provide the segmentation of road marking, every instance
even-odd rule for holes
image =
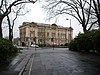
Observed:
[[[30,59],[32,59],[31,62],[32,60],[30,67],[28,74],[29,75],[31,74],[32,66],[33,62],[33,58]]]
[[[21,70],[18,75],[23,75],[24,72],[30,60],[32,59],[33,54],[30,55],[30,57],[26,63]],[[32,64],[33,62],[32,62],[30,67],[31,67],[28,73],[28,75],[30,75],[31,69],[32,68]],[[34,61],[32,60],[32,61]]]

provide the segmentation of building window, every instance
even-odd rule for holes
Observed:
[[[35,31],[30,31],[30,37],[35,37]]]
[[[55,38],[56,34],[54,33],[52,33],[52,37]]]
[[[49,37],[49,32],[47,32],[47,37]]]

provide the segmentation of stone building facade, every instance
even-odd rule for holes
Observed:
[[[21,45],[24,44],[28,45],[29,47],[31,44],[35,44],[35,43],[40,45],[41,44],[50,45],[54,44],[55,45],[59,45],[63,44],[68,43],[72,40],[72,36],[73,30],[71,27],[65,27],[54,24],[50,24],[52,25],[48,24],[39,23],[31,22],[23,22],[23,24],[19,27],[20,37],[20,41]]]

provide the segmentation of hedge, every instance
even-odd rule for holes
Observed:
[[[9,63],[17,54],[18,53],[18,49],[11,44],[10,41],[9,41],[5,39],[0,39],[0,65],[3,64]]]
[[[100,30],[91,30],[93,31],[89,31],[86,33],[82,33],[77,36],[74,40],[73,39],[71,43],[70,41],[69,49],[71,50],[78,51],[91,52],[89,51],[100,53]]]

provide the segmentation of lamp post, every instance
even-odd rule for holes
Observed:
[[[69,26],[70,30],[70,39],[68,41],[69,44],[71,40],[71,19],[66,18],[66,20],[69,20],[70,22],[70,28]]]
[[[45,34],[45,30],[46,28],[44,24],[43,30],[44,28],[43,34],[43,38],[44,42],[43,40],[44,44],[44,48],[46,44],[45,40],[46,42]]]
[[[2,32],[2,26],[1,26],[3,18],[2,10],[0,10],[0,37],[1,39],[3,35]]]
[[[0,10],[0,25],[2,23],[3,17],[4,16],[2,10]]]
[[[54,49],[54,38],[51,38],[51,40],[53,44],[53,51]]]
[[[36,50],[36,37],[34,37],[35,47],[35,52]]]
[[[70,20],[70,28],[71,26],[71,19],[66,18],[66,20]]]

